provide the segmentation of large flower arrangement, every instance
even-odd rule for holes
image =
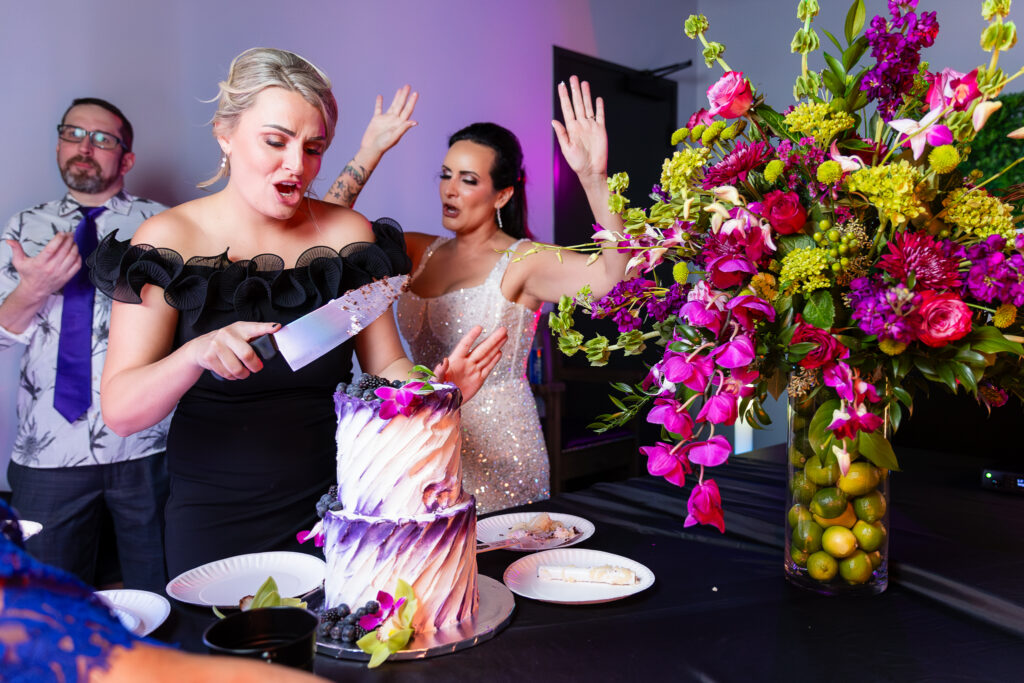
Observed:
[[[844,475],[853,457],[864,457],[880,468],[898,468],[886,435],[912,407],[912,394],[934,382],[954,392],[962,388],[990,407],[1024,394],[1017,309],[1024,303],[1024,239],[1008,199],[990,194],[981,178],[957,171],[976,133],[1000,104],[995,98],[1021,71],[1007,75],[998,65],[1001,53],[1016,43],[1015,26],[1006,20],[1011,0],[984,0],[982,46],[992,54],[990,62],[965,74],[949,68],[932,71],[919,52],[934,43],[939,29],[934,12],[916,12],[918,0],[888,0],[889,16],[875,16],[866,27],[863,0],[852,3],[841,40],[826,32],[837,54],[824,53],[825,70],[809,70],[807,55],[821,47],[811,24],[819,9],[817,0],[800,0],[796,16],[803,22],[790,46],[803,60],[794,89],[796,103],[781,114],[768,107],[746,78],[723,62],[724,46],[706,38],[710,26],[704,16],[691,16],[684,25],[687,36],[702,41],[707,66],[721,65],[726,74],[708,90],[709,109],[697,112],[671,138],[678,151],[666,160],[649,208],[630,207],[621,193],[629,184],[625,173],[609,179],[612,208],[624,218],[622,234],[597,228],[592,248],[630,249],[630,278],[598,301],[584,289],[574,298],[564,297],[549,323],[564,354],[583,352],[594,366],[604,364],[613,350],[636,355],[652,342],[665,349],[640,385],[617,384],[616,412],[598,417],[598,432],[641,415],[662,428],[662,440],[642,448],[650,472],[681,486],[695,474],[685,525],[710,524],[724,531],[720,493],[708,470],[727,462],[732,446],[717,430],[741,419],[759,429],[770,421],[761,404],[769,394],[808,397],[825,390],[836,394],[811,419],[812,444],[818,457],[835,456]],[[620,335],[614,342],[600,335],[587,339],[572,327],[576,310],[616,321]]]

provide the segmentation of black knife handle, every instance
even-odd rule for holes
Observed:
[[[265,361],[276,355],[278,350],[272,334],[266,334],[250,341],[249,344],[261,359]],[[211,375],[217,380],[224,381],[223,377],[211,371]]]

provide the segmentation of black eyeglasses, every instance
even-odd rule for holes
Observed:
[[[76,143],[82,142],[86,137],[90,138],[93,145],[101,149],[107,150],[111,150],[119,146],[128,151],[127,147],[121,139],[109,133],[101,131],[89,131],[80,127],[68,124],[61,124],[57,126],[57,131],[60,139],[67,142]]]

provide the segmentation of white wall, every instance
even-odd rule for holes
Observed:
[[[172,205],[196,196],[195,183],[213,174],[219,155],[206,124],[215,108],[201,101],[215,96],[233,56],[257,44],[290,49],[304,55],[331,75],[341,112],[335,143],[327,154],[315,189],[322,195],[355,150],[377,93],[389,95],[406,82],[422,93],[416,116],[419,124],[376,172],[357,207],[369,217],[393,216],[409,229],[438,233],[436,179],[448,135],[469,122],[491,119],[515,131],[523,143],[528,169],[532,229],[543,240],[552,235],[551,46],[555,45],[640,69],[657,67],[690,57],[694,48],[682,35],[682,23],[698,1],[620,0],[362,0],[308,0],[286,3],[263,0],[178,0],[162,3],[139,0],[50,0],[38,3],[0,3],[0,84],[7,96],[0,112],[0,130],[6,131],[5,191],[0,197],[0,221],[25,207],[60,196],[64,189],[54,164],[55,125],[71,98],[87,95],[105,97],[120,106],[135,124],[137,163],[127,182],[128,190]],[[17,352],[0,353],[0,488],[13,435]],[[685,92],[679,101],[690,102],[694,96]]]

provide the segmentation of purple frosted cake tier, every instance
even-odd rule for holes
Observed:
[[[363,516],[344,511],[328,512],[324,519],[326,570],[325,603],[329,608],[345,603],[354,608],[376,597],[379,590],[394,594],[399,578],[411,584],[418,603],[413,625],[417,632],[426,633],[471,617],[477,610],[476,521],[475,500],[471,498],[442,512],[414,516],[384,517]]]
[[[366,401],[339,393],[334,396],[338,419],[337,436],[338,453],[337,464],[338,497],[346,510],[361,515],[382,516],[415,515],[438,511],[458,504],[462,501],[460,416],[461,392],[452,385],[439,385],[437,391],[424,395],[410,416],[399,415],[389,420],[379,418],[380,401]]]

